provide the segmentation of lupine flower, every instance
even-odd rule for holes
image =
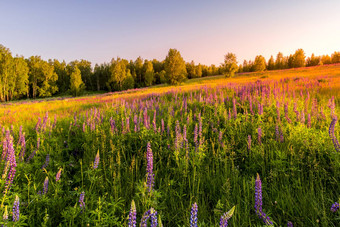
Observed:
[[[196,202],[192,205],[191,212],[190,223],[190,227],[197,227],[197,219],[198,207]]]
[[[270,221],[270,217],[265,214],[262,210],[262,185],[261,180],[259,174],[257,174],[257,177],[255,183],[255,211],[259,218],[261,218],[266,225],[271,225],[273,224],[271,220]]]
[[[129,214],[128,227],[136,227],[136,217],[137,213],[136,210],[136,206],[134,200],[132,200],[131,205],[130,213]]]
[[[99,164],[100,158],[99,153],[99,149],[98,152],[97,152],[93,166],[93,169],[97,169]]]
[[[85,205],[84,198],[85,192],[83,191],[80,195],[79,201],[79,205],[82,211],[85,210]]]
[[[21,148],[20,154],[19,155],[19,159],[23,161],[24,159],[26,149],[26,145],[25,134],[24,132],[21,136],[20,142]]]
[[[340,145],[335,135],[334,130],[335,126],[337,122],[337,117],[334,117],[332,120],[332,121],[329,128],[329,134],[332,140],[336,151],[339,152],[340,152]]]
[[[49,180],[47,176],[44,181],[43,190],[43,194],[46,194],[48,191],[48,186]]]
[[[154,182],[153,165],[153,155],[150,142],[148,142],[147,147],[147,155],[146,153],[147,160],[147,183],[148,191],[151,192],[153,188]]]
[[[157,211],[154,210],[154,208],[151,208],[150,211],[151,227],[157,227],[158,222],[157,221]]]
[[[6,137],[7,143],[7,157],[5,170],[3,175],[5,178],[9,167],[9,171],[8,176],[6,182],[4,193],[5,194],[8,192],[12,184],[16,172],[16,168],[17,164],[16,163],[15,152],[13,146],[13,140],[12,136],[8,135],[10,136],[7,138]]]
[[[20,211],[19,207],[20,201],[19,203],[19,198],[16,194],[15,200],[14,202],[12,212],[13,210],[13,222],[15,222],[19,221],[20,217]],[[6,210],[7,212],[7,209]],[[7,216],[8,218],[8,215]]]
[[[57,183],[60,179],[62,169],[60,168],[56,175],[56,181]]]
[[[257,214],[262,211],[262,185],[261,180],[259,174],[257,174],[257,177],[255,183],[255,211]]]
[[[339,203],[338,202],[334,202],[336,203],[332,204],[331,209],[332,212],[337,212],[335,211],[339,210]]]
[[[287,226],[288,227],[293,227],[293,225],[291,221],[288,221]]]
[[[47,154],[45,162],[41,168],[42,169],[46,168],[48,165],[50,160],[50,156],[51,155]]]
[[[140,225],[142,227],[147,227],[147,220],[149,219],[151,211],[150,212],[151,209],[147,211],[143,214]]]
[[[222,215],[220,219],[220,227],[227,227],[228,225],[228,221],[232,216],[235,209],[235,206],[227,212]]]
[[[237,111],[236,104],[236,100],[237,99],[233,98],[233,115],[235,120],[237,117]]]

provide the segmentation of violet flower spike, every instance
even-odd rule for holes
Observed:
[[[195,227],[199,226],[197,224],[197,219],[198,207],[196,202],[192,205],[191,212],[190,223],[190,227]]]
[[[337,211],[338,209],[339,211],[339,203],[337,202],[336,201],[333,205],[332,203],[331,210],[333,213]]]
[[[56,175],[56,181],[57,183],[60,179],[62,169],[60,168]]]
[[[134,200],[132,200],[131,204],[131,208],[129,214],[128,227],[136,227],[136,218],[137,214],[136,207]]]
[[[153,164],[153,155],[150,142],[148,142],[147,147],[147,179],[147,183],[148,191],[151,192],[154,184]]]
[[[48,185],[49,181],[48,177],[46,177],[44,182],[43,189],[43,194],[47,194],[48,190]]]
[[[19,221],[20,217],[20,211],[19,207],[20,203],[19,198],[16,194],[15,200],[13,206],[13,222],[15,222]],[[7,209],[6,210],[7,212]],[[8,215],[7,216],[8,218]]]
[[[80,195],[79,201],[79,205],[82,211],[85,210],[85,205],[84,198],[85,192],[83,191]]]
[[[99,164],[100,158],[99,153],[99,149],[97,152],[93,166],[93,169],[97,169]]]

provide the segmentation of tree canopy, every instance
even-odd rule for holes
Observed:
[[[164,67],[166,72],[167,82],[170,84],[174,85],[179,84],[185,80],[186,80],[187,73],[186,69],[185,62],[181,56],[180,52],[178,50],[174,49],[170,49],[166,58],[165,61]]]

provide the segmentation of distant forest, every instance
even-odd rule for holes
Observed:
[[[176,49],[170,49],[164,61],[152,60],[145,60],[139,57],[135,61],[118,58],[113,58],[110,63],[96,64],[93,69],[91,62],[86,60],[75,60],[68,63],[54,59],[44,60],[39,56],[32,56],[28,58],[21,56],[13,56],[9,49],[0,44],[0,101],[8,101],[27,98],[37,98],[68,94],[75,96],[81,95],[85,91],[105,91],[110,92],[151,86],[157,84],[167,83],[172,84],[178,84],[187,79],[204,77],[223,74],[228,75],[228,71],[237,72],[252,72],[268,70],[285,69],[299,67],[320,65],[325,64],[340,63],[340,52],[335,52],[331,55],[316,56],[313,54],[307,59],[303,50],[299,49],[292,55],[288,56],[278,53],[274,61],[273,55],[267,62],[262,55],[256,56],[255,61],[248,61],[244,60],[243,64],[237,65],[236,55],[229,53],[225,56],[225,62],[219,66],[212,65],[208,66],[200,64],[195,64],[193,60],[187,64]]]

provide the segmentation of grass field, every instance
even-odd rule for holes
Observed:
[[[213,77],[193,79],[180,86],[167,86],[163,85],[147,88],[75,98],[54,98],[46,100],[11,102],[1,105],[0,112],[2,161],[0,166],[3,173],[0,184],[3,191],[0,213],[8,210],[8,219],[4,218],[1,222],[6,225],[56,226],[133,226],[134,215],[130,211],[132,200],[136,208],[136,223],[140,224],[144,212],[150,211],[148,224],[154,226],[157,218],[158,226],[190,226],[190,219],[193,223],[196,210],[191,208],[195,202],[198,208],[197,217],[198,226],[219,226],[221,216],[235,205],[235,210],[231,218],[227,217],[229,226],[258,226],[269,225],[268,216],[275,226],[287,226],[288,220],[295,226],[338,226],[340,222],[340,212],[331,212],[331,206],[340,198],[340,158],[335,139],[340,137],[340,128],[336,122],[336,116],[340,116],[340,64],[332,65],[257,73],[240,74],[233,78]],[[20,220],[13,222],[17,210],[12,211],[12,207],[17,197],[20,202]],[[262,182],[262,189],[256,179],[257,173]],[[254,194],[262,190],[262,200]],[[332,121],[334,128],[330,127]]]

